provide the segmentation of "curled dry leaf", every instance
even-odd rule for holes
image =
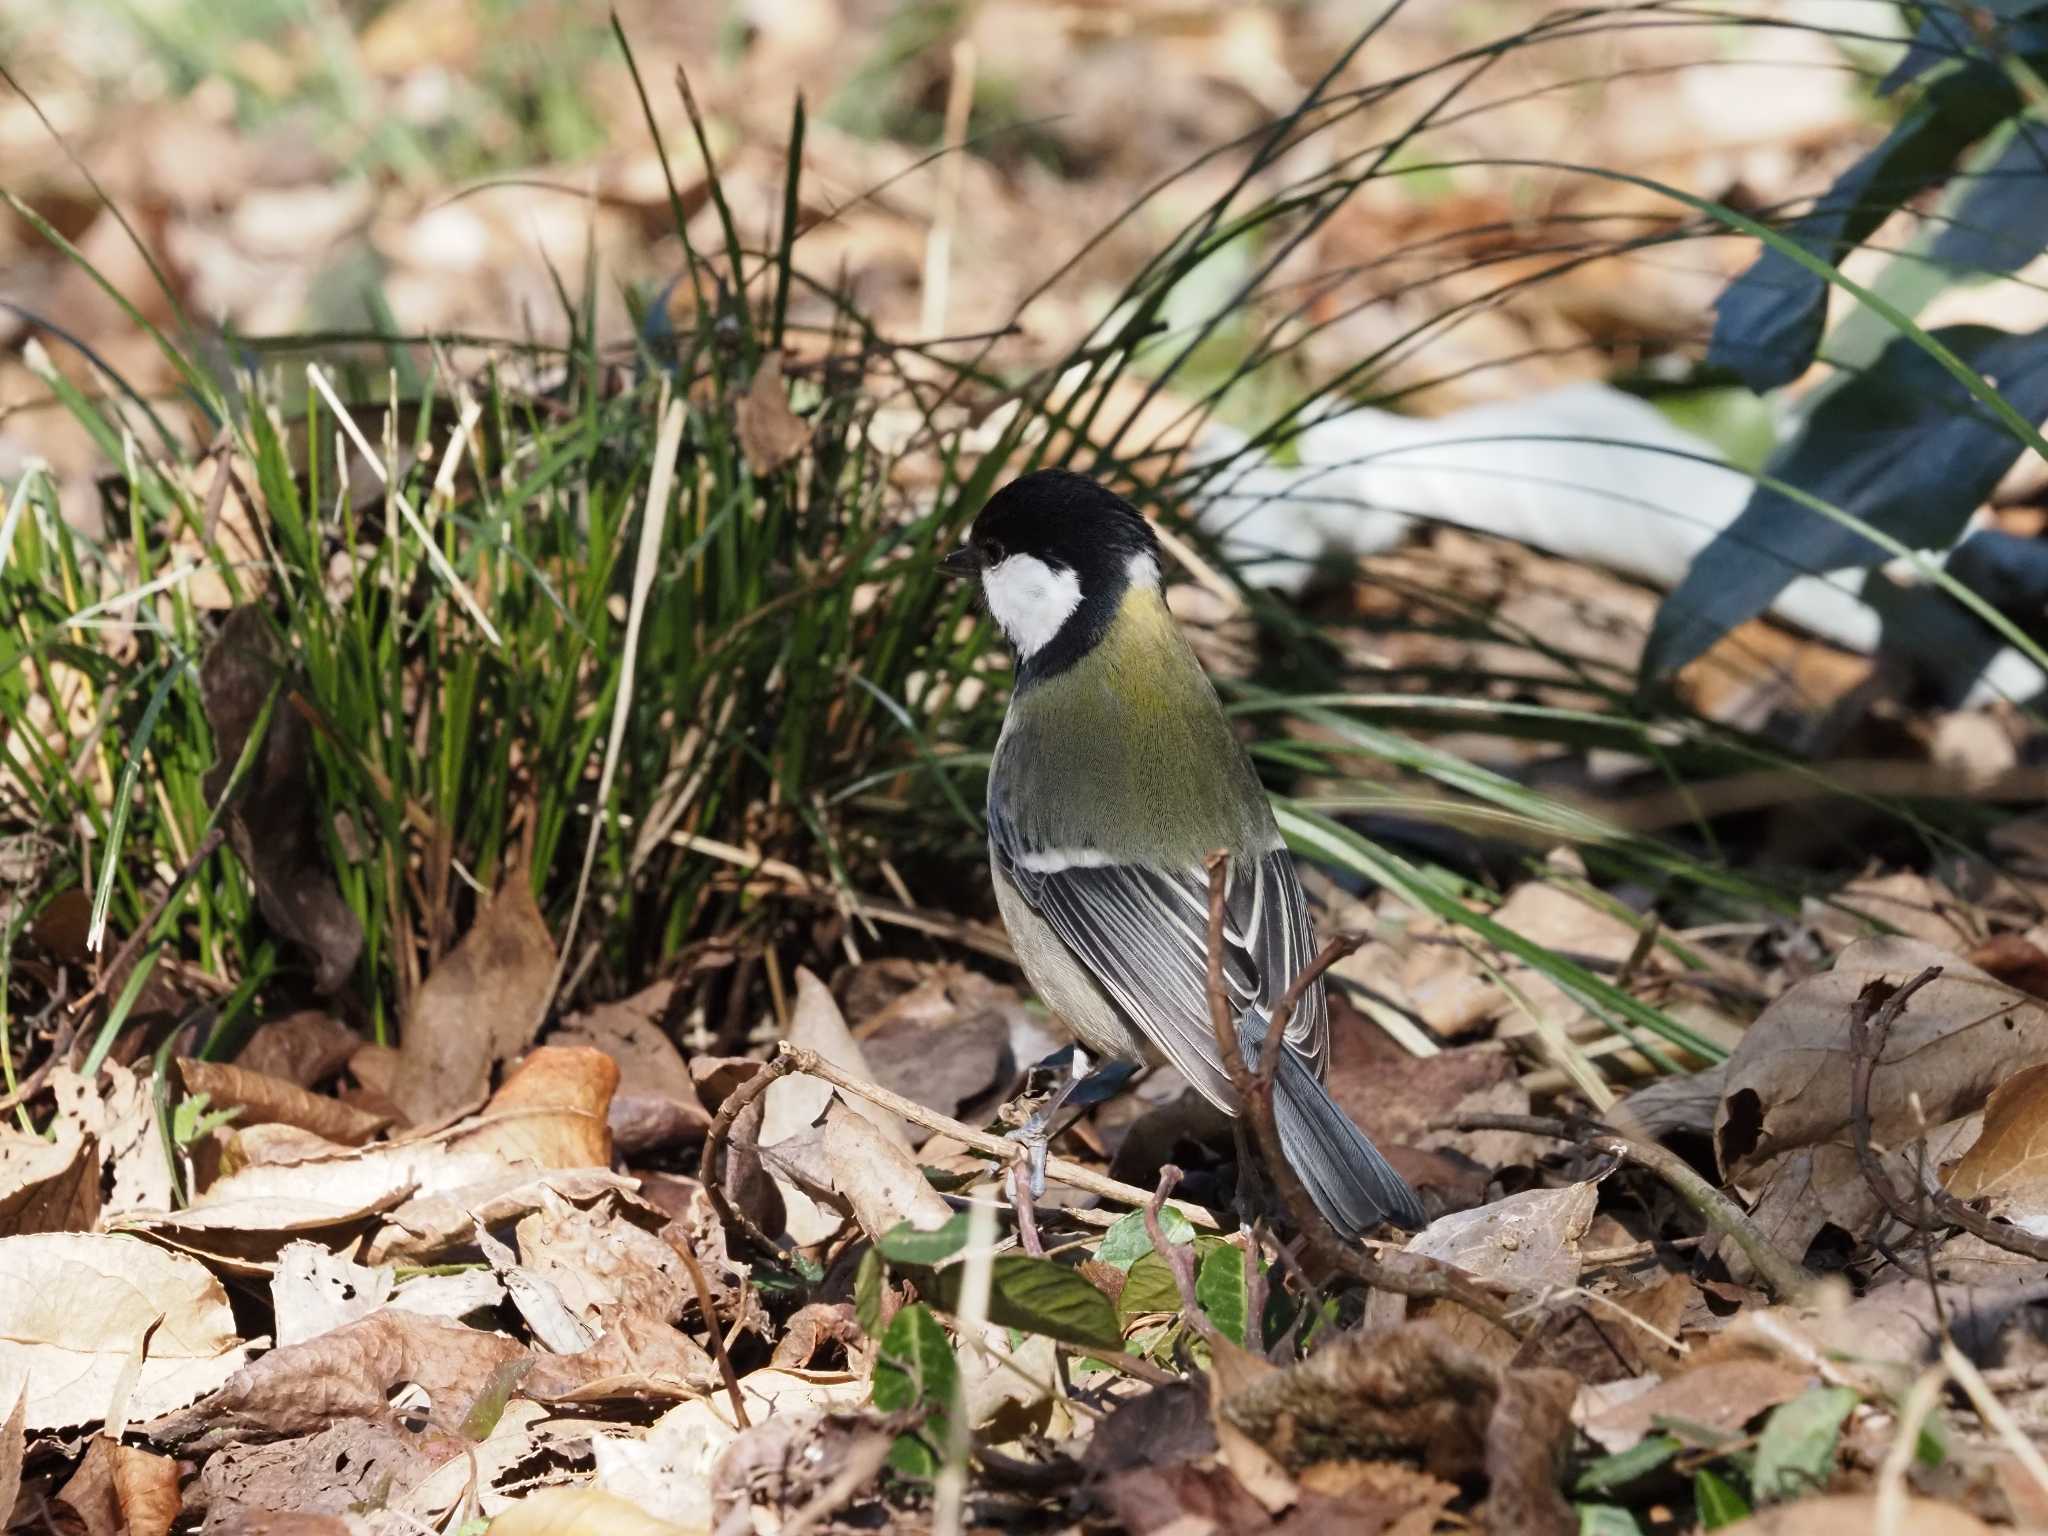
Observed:
[[[236,1057],[236,1065],[296,1084],[310,1089],[340,1071],[363,1044],[362,1039],[333,1016],[319,1010],[302,1010],[259,1024]]]
[[[1841,1494],[1804,1498],[1760,1512],[1740,1522],[1719,1528],[1719,1536],[1867,1536],[1885,1529],[1877,1496],[1866,1494]],[[1952,1504],[1906,1495],[1894,1507],[1899,1514],[1893,1529],[1916,1536],[1991,1536],[1992,1529],[1970,1513]]]
[[[389,1116],[368,1113],[328,1096],[316,1094],[291,1082],[243,1067],[181,1057],[176,1063],[188,1095],[206,1094],[211,1110],[238,1109],[238,1125],[273,1123],[295,1126],[341,1145],[356,1145],[367,1141],[389,1122]]]
[[[1523,1191],[1486,1206],[1441,1217],[1406,1244],[1406,1251],[1446,1262],[1480,1278],[1499,1282],[1539,1295],[1575,1286],[1580,1272],[1580,1242],[1592,1222],[1598,1193],[1592,1182],[1581,1182],[1559,1189]]]
[[[97,1141],[107,1184],[99,1211],[102,1218],[135,1209],[163,1210],[171,1206],[174,1183],[163,1136],[159,1134],[148,1079],[109,1059],[93,1080],[60,1065],[48,1079],[63,1122],[75,1125]]]
[[[1813,1383],[1811,1372],[1763,1359],[1737,1358],[1708,1362],[1661,1381],[1645,1391],[1596,1408],[1586,1415],[1583,1427],[1590,1438],[1611,1454],[1624,1451],[1643,1441],[1660,1418],[1675,1417],[1733,1433],[1764,1412],[1803,1394]]]
[[[616,1154],[624,1158],[702,1140],[712,1122],[684,1059],[661,1025],[676,986],[672,980],[664,980],[625,1000],[603,1004],[568,1019],[549,1036],[549,1045],[594,1047],[609,1056],[620,1068],[620,1087],[611,1100],[608,1117]]]
[[[456,1126],[450,1149],[463,1154],[487,1154],[509,1164],[526,1164],[548,1169],[610,1166],[612,1147],[607,1121],[611,1099],[619,1083],[619,1066],[607,1054],[592,1047],[546,1047],[531,1051],[488,1102],[472,1126]]]
[[[335,992],[353,969],[364,942],[361,926],[336,887],[323,859],[316,805],[309,786],[309,726],[287,700],[278,695],[262,743],[226,817],[230,843],[251,876],[265,920],[285,938],[309,951],[315,961],[315,989],[322,994]],[[203,708],[215,741],[217,758],[202,782],[208,803],[219,804],[265,706],[279,690],[283,664],[267,617],[260,608],[244,607],[230,613],[199,667]]]
[[[1846,949],[1832,972],[1799,983],[1782,994],[1757,1018],[1728,1063],[1725,1095],[1716,1118],[1715,1147],[1724,1175],[1736,1179],[1789,1149],[1842,1138],[1848,1127],[1851,1065],[1848,1028],[1849,1011],[1866,984],[1879,977],[1900,985],[1928,965],[1942,965],[1944,974],[1920,990],[1897,1023],[1872,1074],[1870,1101],[1873,1138],[1880,1146],[1900,1146],[1927,1125],[1942,1124],[1980,1108],[2015,1062],[2048,1058],[2048,1005],[1992,980],[1954,957],[1910,940],[1873,938]]]
[[[227,1446],[206,1459],[190,1502],[206,1511],[206,1531],[245,1531],[257,1516],[342,1516],[352,1509],[394,1505],[446,1459],[462,1460],[459,1443],[449,1436],[434,1441],[391,1424],[345,1418],[315,1434],[278,1441]]]
[[[873,1122],[840,1104],[829,1109],[824,1134],[824,1149],[838,1193],[850,1204],[857,1220],[869,1238],[875,1241],[905,1221],[926,1232],[942,1226],[951,1218],[951,1208],[932,1187],[913,1158],[879,1130]]]
[[[78,1468],[55,1497],[54,1503],[78,1522],[88,1536],[166,1536],[181,1510],[178,1464],[173,1460],[96,1435]]]
[[[399,1064],[388,1085],[389,1094],[413,1125],[434,1125],[483,1101],[494,1069],[526,1048],[535,1036],[553,983],[556,957],[551,937],[535,901],[528,871],[512,867],[465,936],[437,965],[417,993],[402,1029]]]
[[[674,1323],[697,1298],[674,1248],[640,1222],[629,1219],[622,1208],[606,1201],[576,1207],[544,1190],[542,1208],[520,1218],[515,1229],[521,1263],[533,1273],[550,1280],[581,1319],[594,1322],[606,1311],[622,1307]]]
[[[1580,1525],[1559,1489],[1574,1437],[1571,1414],[1578,1383],[1568,1371],[1549,1369],[1509,1371],[1503,1375],[1499,1396],[1486,1430],[1485,1462],[1489,1488],[1487,1515],[1489,1529],[1525,1536],[1574,1536]]]
[[[50,1140],[0,1129],[0,1236],[28,1233],[91,1230],[99,1215],[101,1167],[97,1139],[69,1121],[58,1120]]]
[[[1947,1180],[1950,1193],[1963,1200],[1988,1199],[1991,1212],[2034,1234],[2048,1233],[2048,1061],[2029,1066],[2007,1078],[1994,1089],[1986,1107],[1982,1134],[1955,1166]]]
[[[58,1430],[96,1423],[111,1409],[113,1397],[139,1354],[142,1360],[128,1400],[128,1415],[136,1420],[173,1411],[221,1385],[247,1358],[222,1286],[201,1264],[137,1237],[77,1233],[24,1235],[0,1239],[0,1399],[25,1390],[25,1424],[32,1430]]]

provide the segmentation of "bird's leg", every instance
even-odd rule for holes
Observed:
[[[1233,1194],[1233,1205],[1240,1222],[1241,1231],[1250,1234],[1259,1216],[1269,1209],[1265,1202],[1268,1192],[1259,1174],[1260,1161],[1250,1128],[1242,1116],[1234,1116],[1231,1122],[1235,1150],[1236,1164]]]
[[[1046,1167],[1053,1118],[1088,1077],[1089,1061],[1086,1053],[1076,1044],[1067,1078],[1044,1105],[1009,1134],[1010,1138],[1022,1142],[1026,1148],[1029,1194],[1033,1199],[1042,1197],[1045,1189]]]

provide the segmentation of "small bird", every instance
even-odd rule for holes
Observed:
[[[1236,1097],[1212,1030],[1207,987],[1209,853],[1230,853],[1223,965],[1247,1065],[1255,1064],[1273,1007],[1317,952],[1304,894],[1265,793],[1213,689],[1162,598],[1160,543],[1146,520],[1124,500],[1082,475],[1050,468],[1014,480],[985,504],[962,547],[940,562],[953,575],[978,576],[989,610],[1017,654],[1014,688],[992,766],[987,805],[992,873],[1002,915],[1027,979],[1086,1046],[1121,1063],[1169,1062],[1207,1099],[1234,1117]],[[1416,1195],[1325,1091],[1330,1023],[1321,979],[1306,989],[1287,1023],[1274,1083],[1275,1120],[1284,1155],[1331,1226],[1350,1241],[1388,1219],[1413,1228],[1425,1220]]]

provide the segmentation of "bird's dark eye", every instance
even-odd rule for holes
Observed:
[[[985,566],[993,566],[1001,563],[1007,557],[1001,542],[994,540],[984,540],[982,546]]]

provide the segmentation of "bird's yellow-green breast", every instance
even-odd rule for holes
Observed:
[[[1020,693],[1013,703],[997,750],[994,789],[1005,796],[1005,810],[1032,843],[1045,847],[1088,846],[1146,862],[1193,861],[1222,846],[1241,856],[1262,852],[1279,843],[1270,806],[1206,676],[1157,590],[1134,584],[1095,647],[1069,667]]]

